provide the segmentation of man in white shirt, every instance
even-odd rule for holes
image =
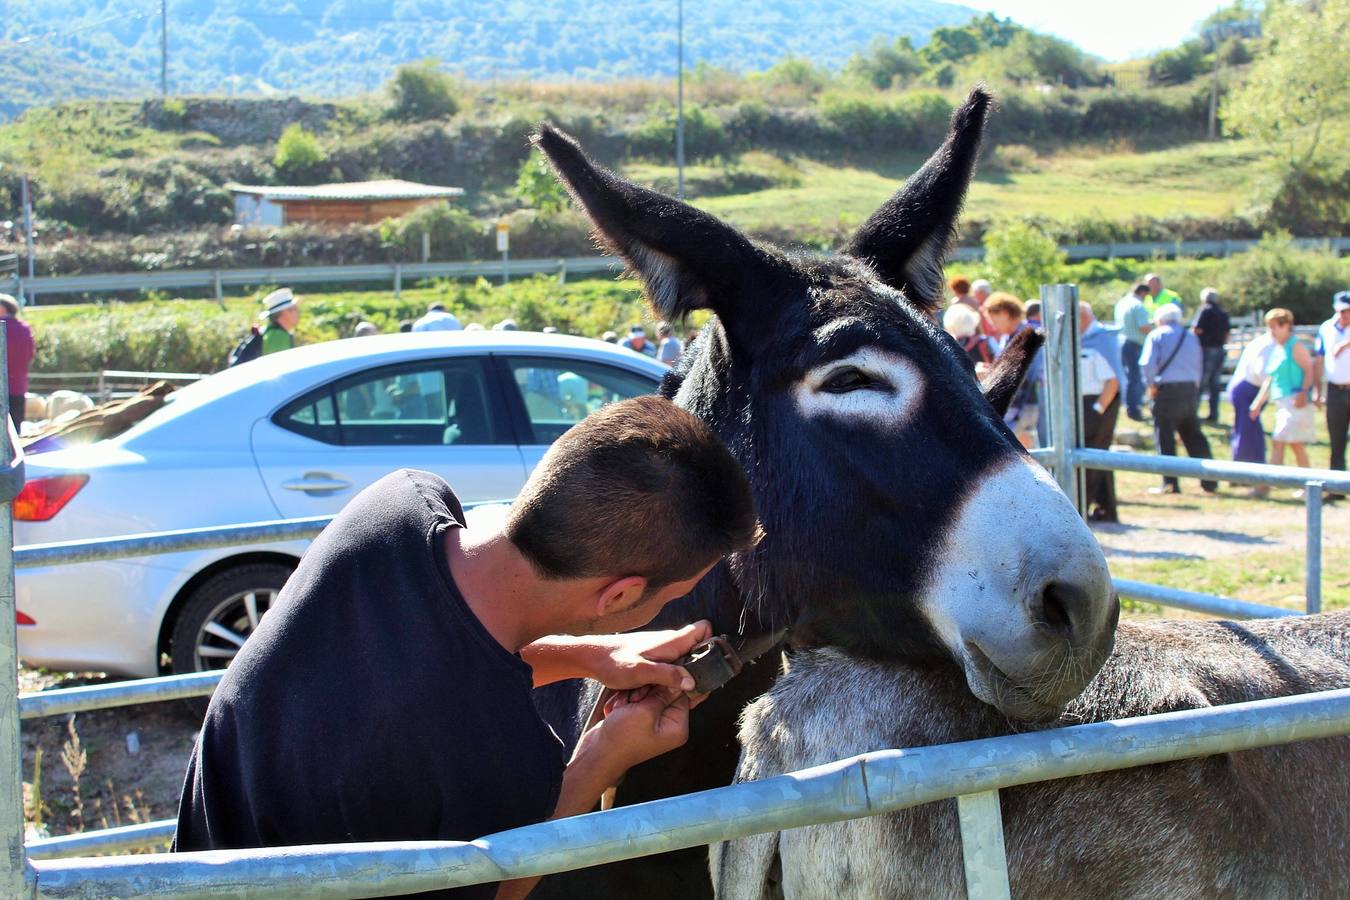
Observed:
[[[413,323],[412,330],[414,332],[462,330],[462,326],[456,316],[446,310],[445,306],[440,303],[433,303],[429,308],[427,313]]]
[[[1083,405],[1084,445],[1093,449],[1109,449],[1112,442],[1119,411],[1120,379],[1115,367],[1097,348],[1080,345],[1080,381]],[[1088,516],[1091,521],[1118,522],[1118,516],[1113,472],[1089,470],[1085,477],[1086,501],[1090,509]],[[1090,306],[1085,302],[1080,304],[1080,334],[1101,332]],[[1103,343],[1094,339],[1093,344]]]
[[[1333,298],[1334,315],[1319,327],[1315,348],[1314,400],[1324,401],[1331,449],[1329,468],[1346,471],[1347,434],[1350,430],[1350,289],[1335,294]]]

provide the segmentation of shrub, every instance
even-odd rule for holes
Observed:
[[[1301,324],[1319,323],[1330,315],[1330,298],[1336,291],[1343,290],[1350,279],[1350,262],[1338,258],[1334,252],[1300,249],[1293,245],[1287,233],[1278,233],[1265,238],[1253,249],[1234,257],[1224,266],[1217,285],[1221,293],[1231,299],[1231,308],[1241,311],[1279,307],[1290,309]]]
[[[326,158],[316,136],[298,123],[293,123],[286,128],[279,138],[273,164],[280,173],[291,179],[304,180],[317,174],[320,166]]]
[[[456,95],[458,87],[453,77],[440,70],[438,59],[428,58],[420,61],[399,66],[389,85],[390,103],[388,114],[393,118],[410,121],[438,118],[448,118],[458,111],[459,105]]]
[[[455,260],[485,257],[490,249],[484,236],[484,228],[469,212],[448,202],[423,205],[398,219],[387,219],[380,223],[379,229],[382,245],[395,251],[396,256],[404,260],[420,260],[423,234],[430,235],[430,250],[433,260]]]
[[[567,205],[567,193],[541,156],[534,155],[524,160],[520,167],[514,190],[515,195],[521,202],[546,214],[557,213]]]
[[[992,229],[984,236],[985,265],[991,279],[999,290],[1005,290],[1024,298],[1038,295],[1040,285],[1059,282],[1065,263],[1065,256],[1053,239],[1031,225],[1019,222]]]
[[[1207,67],[1204,44],[1196,38],[1185,42],[1178,47],[1166,49],[1158,53],[1150,63],[1148,73],[1149,83],[1156,85],[1169,85],[1189,82],[1204,72]]]
[[[686,104],[684,119],[684,148],[687,159],[701,159],[714,157],[730,149],[726,132],[719,117],[700,106]],[[637,155],[674,158],[677,124],[677,111],[673,105],[666,103],[659,106],[654,114],[636,128],[630,138],[630,146]]]

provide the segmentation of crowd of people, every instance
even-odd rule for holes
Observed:
[[[1350,418],[1350,290],[1334,294],[1332,317],[1321,324],[1311,348],[1297,337],[1293,312],[1280,308],[1265,313],[1266,331],[1245,346],[1226,390],[1221,382],[1232,323],[1215,288],[1205,288],[1188,326],[1181,296],[1164,287],[1160,275],[1150,272],[1114,305],[1114,328],[1102,326],[1087,303],[1080,304],[1080,367],[1085,445],[1091,448],[1110,448],[1121,408],[1129,420],[1152,423],[1156,448],[1163,455],[1175,455],[1178,438],[1192,458],[1211,458],[1211,447],[1201,424],[1220,425],[1221,399],[1226,393],[1235,411],[1230,439],[1234,461],[1266,463],[1266,439],[1271,441],[1270,463],[1284,464],[1287,449],[1299,466],[1311,466],[1306,444],[1314,440],[1316,409],[1324,408],[1330,443],[1330,468],[1344,471]],[[941,319],[944,328],[969,356],[979,374],[992,364],[1019,330],[1040,325],[1040,303],[995,290],[988,280],[949,279],[951,297]],[[1019,441],[1029,448],[1047,443],[1046,424],[1039,410],[1044,388],[1044,356],[1039,354],[1004,419]],[[1112,473],[1092,471],[1086,476],[1090,518],[1100,521],[1119,521]],[[1275,406],[1274,429],[1267,435],[1260,416],[1267,403]],[[1166,476],[1153,493],[1180,493],[1179,480]],[[1205,492],[1217,492],[1217,482],[1204,480],[1200,485]],[[1267,488],[1254,488],[1253,496],[1266,496]],[[1207,399],[1209,408],[1203,421],[1200,414]]]

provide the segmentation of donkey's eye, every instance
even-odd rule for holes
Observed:
[[[850,367],[833,373],[821,384],[820,391],[834,393],[846,393],[881,386],[881,383],[858,368]]]

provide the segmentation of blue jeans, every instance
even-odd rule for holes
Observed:
[[[1142,353],[1142,345],[1125,339],[1121,345],[1121,360],[1125,370],[1126,379],[1125,390],[1125,405],[1128,414],[1135,417],[1140,416],[1144,392],[1141,369],[1139,360]]]
[[[1200,384],[1200,395],[1197,401],[1197,406],[1203,401],[1204,395],[1208,393],[1210,400],[1209,421],[1217,421],[1219,417],[1220,398],[1222,393],[1221,380],[1225,351],[1223,347],[1202,347],[1203,361],[1203,372]]]

